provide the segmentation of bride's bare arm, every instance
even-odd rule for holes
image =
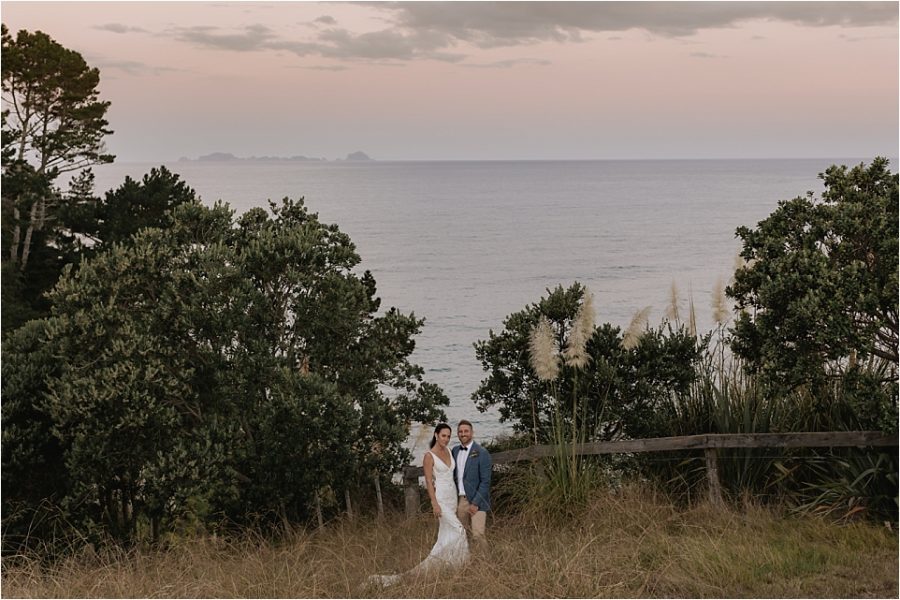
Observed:
[[[434,459],[430,452],[425,454],[423,461],[423,467],[426,486],[435,516],[440,517],[441,515],[441,509],[436,497],[435,487],[433,477]]]

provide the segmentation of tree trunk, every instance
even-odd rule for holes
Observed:
[[[114,530],[117,523],[117,515],[118,511],[114,500],[112,491],[108,488],[104,488],[102,495],[104,508],[108,525]]]
[[[20,222],[21,214],[18,207],[19,198],[17,196],[16,201],[16,205],[14,205],[13,214],[15,224],[13,232],[12,241],[10,252],[10,258],[13,265],[15,265],[18,261],[18,255],[21,236],[21,227]]]
[[[30,221],[26,233],[22,249],[22,256],[20,266],[20,271],[25,271],[30,253],[31,241],[36,225],[39,210],[44,211],[39,209],[39,205],[43,205],[44,201],[43,199],[38,199],[32,206],[30,213]]]
[[[287,514],[286,507],[283,501],[279,505],[279,509],[280,515],[285,533],[289,535],[293,534],[293,529],[288,518]]]
[[[381,488],[380,483],[380,476],[376,473],[374,477],[374,481],[376,494],[377,510],[377,514],[379,519],[384,519],[384,508]]]
[[[151,519],[151,536],[153,545],[157,545],[159,541],[160,531],[160,516],[153,516]]]
[[[350,520],[354,520],[354,515],[352,507],[350,493],[348,488],[345,492],[345,499],[347,514]]]
[[[321,531],[324,527],[324,522],[321,504],[320,493],[317,489],[315,497],[316,512],[318,524],[318,527]]]
[[[125,535],[130,539],[133,528],[133,513],[129,487],[127,484],[122,486],[121,491],[122,530]]]

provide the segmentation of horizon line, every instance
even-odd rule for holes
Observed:
[[[289,157],[273,157],[269,159],[250,157],[245,158],[239,157],[228,160],[171,159],[115,160],[114,163],[124,164],[169,163],[199,163],[203,164],[216,163],[265,162],[315,163],[350,163],[354,164],[379,163],[402,163],[491,162],[600,162],[679,161],[718,161],[767,160],[832,160],[836,159],[853,160],[870,160],[876,157],[884,157],[892,160],[900,158],[900,154],[894,156],[878,153],[867,156],[765,156],[743,157],[639,157],[601,158],[473,158],[417,159],[398,158],[386,159],[371,158],[367,160],[325,159],[293,160]]]

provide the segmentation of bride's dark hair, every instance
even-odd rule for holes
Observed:
[[[437,442],[437,436],[443,429],[451,430],[451,427],[445,423],[441,423],[436,426],[433,437],[430,443],[429,448],[433,448]]]

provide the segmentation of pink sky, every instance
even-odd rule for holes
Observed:
[[[898,3],[424,3],[361,5],[348,3],[2,2],[2,21],[12,30],[42,30],[101,70],[101,96],[111,102],[109,149],[122,161],[163,161],[221,151],[240,155],[299,155],[336,158],[360,149],[379,159],[552,159],[896,156],[898,148]]]

